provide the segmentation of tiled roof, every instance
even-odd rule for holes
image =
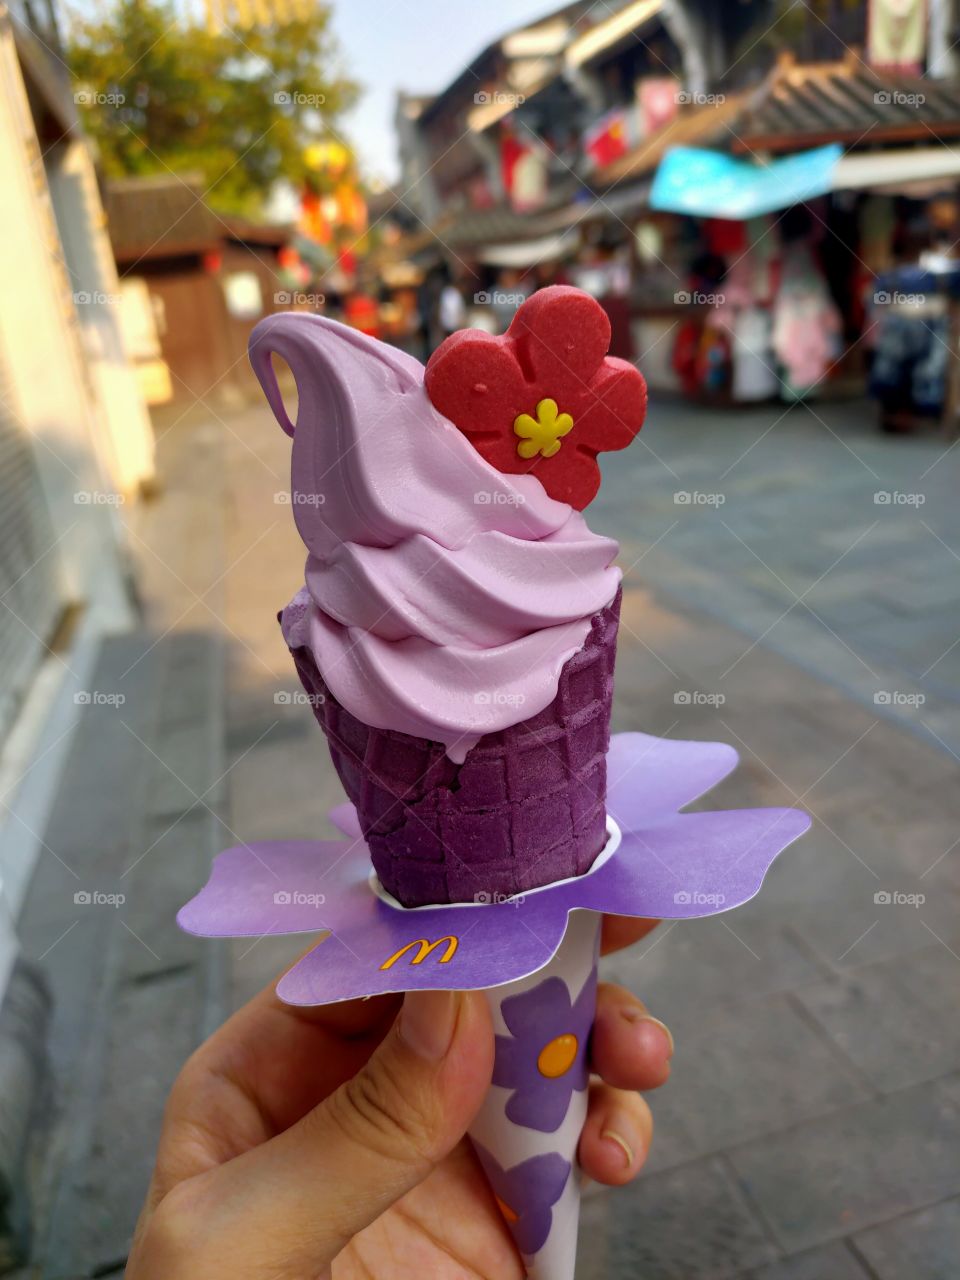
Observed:
[[[484,88],[485,78],[489,70],[496,67],[511,36],[545,25],[552,21],[566,20],[574,31],[587,22],[597,22],[613,10],[623,5],[627,0],[608,0],[598,5],[597,0],[570,0],[570,2],[534,21],[523,23],[490,44],[424,107],[421,119],[426,123],[450,108],[450,104],[471,96],[478,90]],[[558,74],[561,66],[558,60],[553,75]]]
[[[218,227],[220,238],[248,245],[279,248],[289,243],[295,233],[296,227],[290,224],[266,223],[251,222],[243,218],[231,215],[222,217]]]
[[[104,200],[110,237],[117,262],[130,262],[138,259],[201,253],[213,248],[223,236],[225,228],[203,201],[203,182],[199,176],[181,177],[163,176],[112,180],[107,183]]]
[[[537,238],[562,228],[566,221],[572,192],[565,191],[557,193],[547,206],[540,210],[524,213],[503,206],[480,210],[468,210],[437,222],[432,233],[441,244],[454,248],[503,243]]]
[[[676,118],[629,153],[591,177],[592,185],[600,189],[644,176],[655,169],[667,149],[680,145],[714,147],[738,154],[797,151],[834,141],[851,148],[886,143],[934,142],[938,139],[960,136],[960,81],[909,77],[869,67],[852,54],[845,61],[822,64],[800,64],[783,57],[757,89],[718,99],[717,103],[682,110]]]
[[[871,67],[853,55],[842,62],[804,65],[782,60],[736,120],[731,122],[732,150],[794,150],[835,140],[852,147],[890,140],[930,139],[960,134],[960,81],[905,76]]]

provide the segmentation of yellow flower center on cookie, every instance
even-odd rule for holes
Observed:
[[[543,1047],[538,1057],[537,1064],[540,1074],[547,1078],[557,1078],[565,1074],[573,1065],[578,1051],[578,1041],[575,1035],[568,1033],[556,1037]]]
[[[516,449],[521,458],[531,459],[539,455],[545,458],[553,457],[560,449],[562,440],[573,428],[574,422],[570,414],[559,412],[557,402],[549,397],[538,401],[535,418],[527,413],[518,414],[514,422],[514,433],[521,439]]]

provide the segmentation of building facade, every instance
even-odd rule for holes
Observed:
[[[44,788],[51,789],[75,702],[102,634],[129,626],[133,618],[121,510],[153,480],[153,436],[121,333],[117,277],[104,222],[94,165],[82,129],[82,112],[97,107],[73,92],[61,55],[54,10],[49,2],[0,9],[0,166],[4,189],[0,206],[0,680],[0,994],[16,947],[11,925],[40,843],[36,833]]]

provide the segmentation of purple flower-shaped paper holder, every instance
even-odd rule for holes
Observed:
[[[427,988],[487,990],[497,1035],[493,1084],[471,1136],[531,1276],[560,1280],[573,1275],[579,1193],[571,1171],[586,1108],[587,1042],[594,1009],[599,922],[602,913],[649,918],[695,918],[730,910],[753,898],[774,858],[809,827],[809,816],[793,808],[679,813],[733,770],[738,754],[726,744],[675,741],[631,732],[613,737],[608,757],[608,845],[589,873],[506,900],[407,909],[394,902],[377,885],[353,806],[341,805],[331,816],[348,840],[261,842],[233,847],[216,858],[208,884],[177,916],[183,930],[207,937],[238,937],[323,932],[325,937],[282,978],[277,991],[282,1000],[295,1005],[317,1005],[383,993]]]

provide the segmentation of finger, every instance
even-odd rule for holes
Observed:
[[[493,1039],[488,1005],[480,993],[418,992],[407,996],[397,1023],[362,1070],[292,1128],[212,1172],[177,1189],[192,1194],[177,1198],[178,1234],[189,1233],[184,1214],[195,1224],[197,1236],[217,1242],[209,1261],[236,1280],[316,1274],[357,1234],[412,1188],[421,1182],[460,1140],[484,1097],[492,1073]],[[157,1210],[156,1219],[162,1216],[170,1197]],[[203,1259],[191,1259],[201,1275]]]
[[[196,1097],[208,1077],[252,1098],[273,1133],[290,1126],[364,1064],[393,1021],[402,1003],[401,995],[386,995],[314,1007],[292,1006],[276,997],[276,979],[236,1012],[192,1055],[174,1086],[168,1106],[167,1121],[185,1117],[196,1111]]]
[[[603,917],[601,940],[601,954],[609,954],[632,945],[650,933],[660,922],[659,920],[621,916],[608,915]]]
[[[645,1090],[659,1087],[669,1078],[673,1044],[672,1035],[665,1025],[649,1013],[644,1004],[624,988],[613,984],[603,983],[598,987],[597,1010],[591,1042],[591,1068],[608,1083],[620,1089]]]
[[[148,1197],[148,1208],[154,1207],[175,1184],[241,1155],[296,1123],[366,1064],[396,1015],[402,996],[385,996],[316,1009],[288,1006],[277,1000],[273,983],[238,1011],[192,1055],[180,1073],[168,1099],[154,1176]]]
[[[603,1083],[591,1085],[587,1118],[580,1140],[578,1152],[581,1166],[587,1175],[606,1185],[623,1185],[637,1175],[646,1160],[653,1134],[653,1119],[646,1101],[637,1093],[622,1091]]]

